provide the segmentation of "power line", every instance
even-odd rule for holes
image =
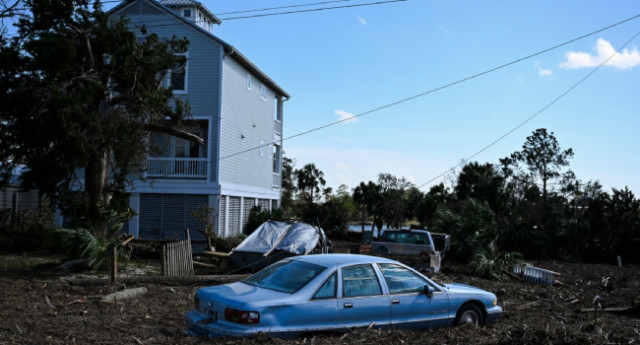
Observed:
[[[331,1],[328,1],[312,3],[295,5],[266,8],[250,10],[244,10],[229,12],[219,13],[215,14],[219,16],[222,15],[235,14],[244,13],[259,12],[279,9],[292,8],[311,6],[326,4],[333,3],[342,2],[355,1],[353,0],[335,0]]]
[[[290,11],[269,13],[235,17],[219,18],[222,21],[254,18],[270,16],[295,14],[331,10],[349,8],[355,7],[383,5],[391,3],[405,2],[410,0],[386,0],[384,1],[370,2],[366,3],[341,6],[325,7],[303,10]],[[180,26],[184,24],[181,22],[177,22],[176,19],[164,19],[151,20],[147,20],[142,23],[136,24],[134,25],[139,26],[143,25],[148,28],[168,27],[173,26]],[[326,3],[341,1],[354,1],[352,0],[333,0]],[[311,6],[312,4],[306,5],[297,5],[300,6]],[[263,11],[261,10],[246,10],[249,11]],[[287,9],[288,6],[282,7]],[[297,6],[289,6],[293,8]]]
[[[456,85],[482,76],[537,56],[567,45],[582,39],[589,37],[638,18],[640,18],[639,14],[602,28],[580,36],[569,40],[551,47],[512,61],[470,76],[432,89],[406,98],[371,109],[348,118],[332,122],[325,125],[292,135],[281,140],[284,141],[315,132],[332,126],[383,110],[436,92]],[[221,160],[229,158],[255,150],[261,148],[258,146],[219,158]],[[275,141],[269,144],[276,144]],[[479,151],[476,155],[480,153]]]
[[[382,1],[360,4],[349,5],[319,8],[303,10],[289,11],[272,13],[264,14],[258,14],[254,15],[233,17],[219,18],[224,21],[242,19],[254,18],[270,16],[294,14],[301,13],[321,11],[347,8],[367,6],[380,5],[391,3],[402,2],[409,1],[407,0],[385,0],[387,1]]]
[[[539,115],[563,98],[610,61],[611,59],[617,55],[640,34],[639,30],[617,50],[613,54],[565,91],[551,101],[512,129],[507,132],[478,151],[454,166],[417,187],[419,189],[454,170],[488,149]]]
[[[415,188],[419,189],[453,171],[492,146],[506,137],[543,112],[568,94],[576,88],[601,68],[615,56],[640,34],[639,30],[617,50],[603,62],[570,87],[539,110],[512,129],[500,137],[467,158],[462,160],[461,162],[441,173],[424,183]],[[372,213],[383,208],[394,202],[392,201],[388,201],[372,209]]]

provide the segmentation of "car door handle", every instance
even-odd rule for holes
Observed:
[[[401,303],[400,302],[400,300],[396,299],[392,300],[391,302],[393,305]]]
[[[353,306],[353,304],[351,303],[344,303],[344,308],[352,308]]]

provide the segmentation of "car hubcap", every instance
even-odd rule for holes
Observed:
[[[476,312],[470,311],[466,311],[468,312],[463,313],[460,318],[460,324],[463,325],[472,325],[477,326],[479,322],[479,317]]]

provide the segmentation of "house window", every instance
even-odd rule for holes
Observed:
[[[176,54],[176,63],[170,71],[169,76],[169,82],[174,92],[183,93],[187,91],[187,85],[188,59],[186,53],[184,54]]]
[[[282,115],[281,111],[282,103],[280,99],[279,98],[275,98],[274,101],[274,120],[279,121],[277,122],[282,122]]]
[[[273,148],[273,173],[276,174],[280,174],[281,170],[281,147],[278,145],[274,143]]]
[[[247,76],[246,86],[247,90],[251,91],[252,83],[252,77],[249,73]]]
[[[267,90],[265,86],[263,85],[261,85],[261,99],[264,101],[268,100],[267,99]]]
[[[191,18],[191,9],[184,9],[183,12],[183,16],[187,18]]]
[[[151,134],[151,146],[150,155],[154,157],[171,158],[207,158],[207,144],[206,146],[208,123],[205,119],[204,121],[193,121],[185,123],[185,127],[184,130],[192,134],[196,135],[205,140],[205,145],[201,146],[194,142],[185,139],[179,138],[163,133],[159,133],[155,132]]]

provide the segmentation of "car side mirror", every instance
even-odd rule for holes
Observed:
[[[424,291],[427,296],[427,297],[431,298],[432,297],[435,290],[432,286],[428,285],[425,285],[424,287]]]

